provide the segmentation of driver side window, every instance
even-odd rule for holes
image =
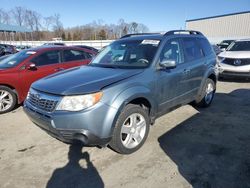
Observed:
[[[182,62],[181,57],[181,52],[180,43],[178,39],[169,39],[171,40],[167,41],[161,52],[160,57],[160,62],[168,60],[173,60],[177,63],[175,64],[180,64]]]

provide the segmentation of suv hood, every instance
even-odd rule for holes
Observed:
[[[103,88],[107,86],[120,81],[128,78],[143,72],[143,69],[120,69],[106,68],[86,66],[82,66],[64,71],[56,74],[51,75],[40,80],[32,84],[31,88],[44,92],[60,95],[77,95],[91,93],[100,91]]]
[[[239,59],[250,58],[250,51],[223,51],[225,52],[221,52],[218,56],[226,58]]]

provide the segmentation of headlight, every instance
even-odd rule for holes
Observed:
[[[97,92],[99,93],[96,93],[84,95],[71,96],[67,96],[63,97],[63,98],[59,104],[56,110],[61,111],[59,110],[68,111],[79,111],[85,109],[94,105],[98,102],[99,102],[101,98],[103,93],[101,92]]]
[[[218,61],[219,63],[225,60],[225,57],[218,56]]]

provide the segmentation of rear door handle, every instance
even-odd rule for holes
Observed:
[[[183,72],[183,74],[189,74],[190,73],[190,69],[184,69]]]
[[[55,71],[62,71],[66,69],[63,68],[56,68]]]

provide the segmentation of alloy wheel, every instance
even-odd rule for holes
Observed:
[[[130,148],[134,148],[140,144],[145,136],[146,132],[146,121],[144,117],[141,114],[137,113],[133,113],[125,120],[121,128],[121,132],[120,136],[122,144],[127,148],[132,149]]]
[[[10,108],[12,107],[13,102],[13,98],[12,96],[8,91],[4,90],[0,90],[0,112],[6,111]]]

